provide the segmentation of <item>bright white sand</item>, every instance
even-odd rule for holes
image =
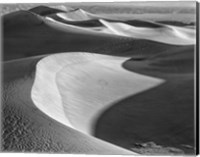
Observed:
[[[61,18],[68,21],[81,21],[89,20],[93,19],[91,18],[87,15],[88,14],[83,11],[84,10],[79,9],[78,10],[70,12],[64,13],[57,13],[56,15]]]
[[[131,95],[136,94],[154,87],[164,82],[164,80],[159,79],[142,75],[128,71],[121,66],[129,58],[121,57],[116,57],[97,54],[81,53],[63,53],[49,56],[41,60],[37,65],[35,80],[31,93],[32,99],[36,106],[50,117],[66,125],[76,129],[87,134],[92,134],[94,124],[103,111],[107,109],[116,102]]]
[[[105,19],[109,19],[106,15],[102,16],[96,14],[90,13],[86,11],[81,9],[77,9],[77,10],[65,13],[57,13],[56,15],[64,20],[71,21],[85,21],[95,19],[99,19],[103,18]]]
[[[67,24],[57,21],[50,17],[46,17],[46,22],[45,20],[46,24],[49,24],[47,25],[52,26],[62,30],[69,30],[79,32],[80,30],[83,34],[83,32],[88,33],[92,33],[92,34],[96,33],[100,34],[104,33],[105,34],[109,34],[116,35],[112,32],[114,31],[112,31],[106,27],[102,26],[96,27],[91,27],[89,28],[77,26],[69,24]]]
[[[68,24],[67,24],[60,22],[57,21],[52,18],[48,17],[46,17],[44,22],[51,27],[56,28],[59,30],[65,31],[68,32],[72,31],[77,33],[81,32],[79,33],[92,34],[96,34],[101,35],[110,34],[115,35],[112,31],[107,28],[103,27],[102,27],[86,28],[72,25]]]
[[[195,30],[194,29],[186,28],[179,27],[166,25],[160,28],[155,28],[139,27],[135,27],[124,23],[116,22],[110,22],[100,19],[100,22],[103,24],[113,32],[114,34],[122,36],[137,38],[142,39],[147,39],[164,43],[168,44],[179,45],[188,45],[195,44],[196,40],[195,34]]]

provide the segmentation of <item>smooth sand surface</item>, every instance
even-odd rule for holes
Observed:
[[[123,23],[118,23],[110,22],[100,19],[101,22],[107,27],[111,30],[117,35],[120,35],[135,38],[140,38],[147,39],[151,40],[168,44],[177,45],[190,45],[195,44],[196,39],[195,36],[195,30],[193,29],[194,30],[187,28],[182,28],[175,26],[168,26],[166,25],[165,27],[157,28],[136,27]]]
[[[98,117],[106,109],[110,107],[113,103],[118,101],[123,98],[127,97],[143,91],[161,84],[164,80],[154,78],[127,71],[121,65],[129,58],[121,57],[116,57],[96,54],[82,53],[64,53],[60,54],[52,55],[41,60],[37,65],[35,81],[32,90],[32,99],[36,106],[49,116],[58,121],[64,124],[87,134],[91,134],[94,132],[93,128]]]

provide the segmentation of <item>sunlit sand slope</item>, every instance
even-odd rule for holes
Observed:
[[[154,78],[127,71],[121,67],[122,65],[128,58],[85,53],[64,53],[62,54],[52,55],[41,60],[37,65],[35,82],[32,89],[32,98],[37,107],[49,116],[60,122],[87,134],[92,134],[95,122],[103,111],[111,106],[115,102],[130,95],[132,95],[156,86],[163,82],[164,80]]]

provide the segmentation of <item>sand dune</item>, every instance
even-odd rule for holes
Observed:
[[[34,13],[40,15],[44,16],[52,14],[59,13],[71,10],[71,8],[61,7],[61,10],[60,8],[52,7],[51,8],[46,6],[37,6],[39,7],[35,7],[31,9],[29,9],[29,11]]]
[[[75,9],[68,7],[51,7],[40,6],[27,11],[18,11],[3,16],[3,55],[4,59],[3,74],[3,130],[3,147],[4,151],[64,152],[68,153],[107,154],[132,154],[136,152],[143,153],[151,147],[152,154],[162,154],[163,150],[168,154],[193,154],[195,150],[194,134],[194,56],[195,33],[194,28],[172,26],[142,19],[130,20],[129,14],[126,18],[121,19],[106,15],[93,14],[81,9]]]
[[[82,53],[66,53],[62,54],[52,55],[41,60],[37,65],[35,82],[32,89],[32,98],[37,107],[49,116],[58,121],[64,124],[87,134],[91,134],[94,132],[93,128],[98,117],[101,113],[115,102],[130,95],[135,94],[156,86],[164,81],[163,80],[149,77],[134,73],[132,73],[122,68],[122,63],[129,58],[107,56],[103,55]],[[99,74],[95,74],[97,70]]]
[[[98,19],[105,27],[94,27],[90,27],[86,29],[78,26],[74,26],[74,27],[91,31],[89,30],[103,33],[114,34],[122,36],[130,37],[134,38],[145,39],[151,40],[168,44],[179,45],[191,45],[195,43],[195,30],[186,28],[183,28],[175,26],[161,25],[161,24],[154,27],[137,27],[129,25],[125,23],[120,22],[116,23],[106,21],[102,19]],[[79,14],[72,13],[73,16],[72,16],[70,20],[68,15],[68,17],[61,14],[60,15],[56,15],[67,22],[68,21],[79,21],[80,19],[84,19],[87,21],[92,20],[92,18],[86,18],[82,15],[86,16],[88,15],[81,12],[80,17]],[[77,16],[79,17],[77,19],[76,15]],[[68,24],[65,25],[69,26]]]
[[[129,37],[136,38],[140,38],[147,39],[159,42],[176,45],[190,45],[195,44],[195,37],[194,39],[195,34],[195,30],[193,30],[186,28],[181,28],[173,26],[167,26],[155,29],[149,28],[134,27],[127,24],[121,23],[115,23],[106,21],[101,19],[100,21],[107,27],[115,33],[115,34]]]
[[[43,54],[47,54],[63,52],[78,51],[82,51],[118,55],[123,56],[146,57],[153,54],[159,53],[163,51],[170,51],[171,49],[178,48],[178,46],[162,44],[160,43],[142,39],[135,39],[129,38],[122,36],[118,36],[111,34],[100,33],[91,30],[85,31],[85,29],[81,27],[80,29],[71,25],[65,25],[65,24],[48,20],[29,12],[24,11],[19,14],[19,12],[16,12],[10,15],[3,17],[4,23],[4,35],[3,33],[4,41],[4,60],[16,59],[18,58],[34,56]],[[25,22],[21,21],[26,13],[30,16]],[[15,23],[12,25],[5,23]],[[27,21],[36,21],[36,22],[26,22]],[[27,25],[23,24],[27,23]],[[151,47],[151,49],[148,48]]]
[[[4,15],[3,17],[4,27],[4,31],[14,32],[17,26],[18,29],[24,29],[28,27],[28,28],[38,25],[42,24],[42,18],[41,18],[33,13],[28,11],[26,11],[20,10],[22,11],[18,11],[8,14]]]
[[[64,32],[66,31],[68,32],[70,31],[78,33],[84,33],[85,35],[88,34],[95,34],[93,35],[97,34],[102,35],[102,33],[111,34],[113,34],[110,30],[104,27],[90,28],[86,28],[78,26],[71,25],[69,24],[65,24],[61,22],[59,22],[51,18],[47,17],[46,16],[46,20],[45,23],[50,26],[52,27],[56,27],[59,31],[60,30]]]
[[[165,26],[163,25],[165,24],[157,23],[152,21],[136,20],[138,19],[132,20],[126,20],[114,19],[110,18],[105,15],[104,16],[90,13],[85,11],[81,9],[74,9],[76,10],[68,11],[69,12],[51,14],[47,15],[47,16],[52,18],[58,21],[69,24],[77,25],[79,26],[92,27],[105,26],[98,20],[103,19],[112,22],[121,22],[138,27],[144,27],[157,28]]]
[[[74,8],[68,6],[62,5],[54,5],[56,6],[52,6],[50,7],[56,9],[61,10],[67,12],[74,10]]]
[[[56,15],[59,17],[68,21],[79,21],[88,20],[92,19],[89,15],[82,10],[80,9],[77,10],[65,13],[57,13]]]
[[[65,13],[57,13],[56,15],[61,18],[65,20],[72,21],[86,21],[96,19],[101,19],[114,20],[105,15],[103,16],[91,13],[81,9],[75,9],[75,10]]]

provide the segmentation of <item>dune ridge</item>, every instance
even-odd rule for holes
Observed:
[[[100,33],[100,31],[106,31],[104,30],[96,31],[88,29],[87,30],[81,27],[77,27],[70,25],[64,24],[60,22],[48,20],[41,16],[38,16],[34,14],[30,14],[32,18],[38,18],[38,22],[41,22],[41,24],[21,27],[22,23],[17,21],[15,27],[7,25],[4,28],[4,35],[3,33],[4,41],[4,60],[16,59],[18,58],[29,57],[44,54],[49,54],[62,52],[81,51],[100,53],[112,55],[139,57],[140,56],[150,56],[150,55],[165,51],[169,51],[175,48],[180,48],[176,45],[170,45],[162,43],[155,42],[150,40],[142,39],[134,39],[129,37],[119,36],[113,34],[105,33]],[[13,21],[20,19],[23,14],[21,14],[15,18],[10,18],[6,20]],[[29,46],[23,46],[27,44]],[[151,49],[148,49],[150,45]],[[16,53],[11,53],[14,51]],[[80,46],[73,46],[78,45]],[[90,44],[90,46],[87,45]]]
[[[3,16],[4,28],[5,31],[15,31],[15,27],[18,26],[18,28],[23,29],[29,28],[34,26],[42,24],[43,21],[41,17],[29,11],[23,10],[19,10],[21,11],[12,12],[14,13],[7,14]]]
[[[64,12],[70,10],[70,8],[62,7],[53,7],[41,6],[37,6],[39,7],[35,7],[31,9],[29,9],[29,11],[34,13],[40,15],[44,16],[57,13]]]
[[[74,10],[70,12],[64,13],[57,13],[56,15],[61,18],[69,21],[79,21],[90,20],[92,19],[86,12],[81,9],[76,9],[78,10]]]
[[[165,25],[164,27],[158,28],[153,28],[155,29],[149,28],[145,28],[131,26],[127,24],[123,23],[118,23],[110,22],[100,19],[100,23],[101,22],[115,34],[134,38],[140,38],[147,39],[168,44],[177,45],[191,45],[195,44],[195,30],[187,29],[189,28],[180,28],[176,26],[169,26]]]

